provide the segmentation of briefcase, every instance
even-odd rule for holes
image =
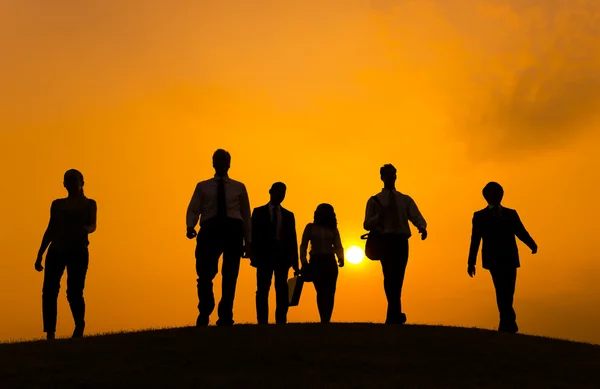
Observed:
[[[302,276],[295,276],[289,279],[288,282],[289,302],[289,306],[298,306],[300,299],[304,283],[304,280]]]

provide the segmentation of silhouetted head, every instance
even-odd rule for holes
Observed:
[[[83,194],[84,178],[81,172],[75,169],[71,169],[64,173],[64,177],[63,184],[70,196],[71,195]]]
[[[277,183],[274,183],[269,191],[270,197],[270,203],[274,205],[280,205],[283,201],[285,199],[286,191],[286,186],[284,183],[280,182],[275,182]]]
[[[333,229],[337,228],[337,220],[335,212],[333,206],[329,204],[324,203],[319,205],[315,211],[314,216],[314,224],[327,228]]]
[[[231,161],[231,155],[226,151],[222,149],[219,149],[214,152],[213,157],[213,166],[215,170],[216,175],[220,177],[226,176],[230,167]]]
[[[394,187],[397,177],[397,171],[395,167],[391,164],[386,164],[380,168],[380,175],[385,187]]]
[[[491,205],[500,205],[503,198],[504,192],[502,187],[499,183],[495,182],[490,182],[482,189],[483,196],[487,202]]]

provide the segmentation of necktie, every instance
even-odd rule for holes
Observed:
[[[278,217],[278,207],[274,206],[272,210],[272,223],[273,235],[274,239],[277,239],[277,235]]]
[[[226,206],[225,189],[224,181],[222,178],[218,180],[217,201],[217,214],[218,218],[226,218],[227,216]]]
[[[394,231],[397,231],[400,227],[400,221],[398,211],[399,213],[396,198],[395,192],[390,190],[388,200],[389,198],[389,211],[391,219],[391,225]]]

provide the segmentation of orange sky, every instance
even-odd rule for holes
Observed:
[[[403,301],[410,322],[494,328],[498,321],[490,275],[480,269],[474,281],[465,274],[472,212],[484,206],[480,188],[489,180],[498,180],[506,187],[505,206],[516,208],[541,249],[535,257],[523,246],[515,305],[522,332],[600,343],[600,279],[595,218],[600,217],[600,157],[597,152],[600,96],[600,4],[594,1],[519,0],[404,1],[396,0],[243,1],[159,2],[145,4],[135,1],[0,0],[0,169],[3,186],[1,197],[0,340],[41,337],[41,276],[32,268],[53,199],[63,196],[62,173],[75,166],[86,177],[86,194],[98,201],[98,230],[91,238],[91,261],[86,289],[88,332],[98,332],[193,324],[196,314],[194,243],[185,238],[184,213],[196,182],[212,175],[210,154],[221,146],[233,153],[231,176],[246,183],[253,208],[267,202],[270,183],[281,180],[289,186],[285,206],[296,214],[299,235],[319,202],[330,202],[335,206],[345,247],[360,243],[365,201],[380,188],[378,167],[392,162],[399,168],[399,189],[413,196],[431,226],[428,241],[412,240]],[[379,263],[365,262],[341,269],[334,321],[383,321],[386,313]],[[237,322],[254,322],[255,270],[243,261],[234,311]],[[318,316],[312,288],[307,287],[300,307],[290,309],[290,321],[316,321]],[[62,289],[59,308],[59,335],[69,335],[73,324]]]

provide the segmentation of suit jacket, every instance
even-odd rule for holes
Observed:
[[[298,267],[299,261],[297,236],[296,231],[295,218],[293,213],[281,207],[281,220],[280,241],[278,245],[275,240],[270,209],[268,204],[254,209],[251,217],[252,225],[252,251],[251,266],[255,267],[266,266],[270,266]]]
[[[503,268],[516,268],[520,267],[520,263],[516,237],[532,249],[536,244],[525,228],[516,211],[512,209],[506,208],[501,206],[496,217],[493,210],[488,207],[474,213],[468,264],[475,266],[480,243],[483,240],[482,251],[482,266],[484,269]]]

